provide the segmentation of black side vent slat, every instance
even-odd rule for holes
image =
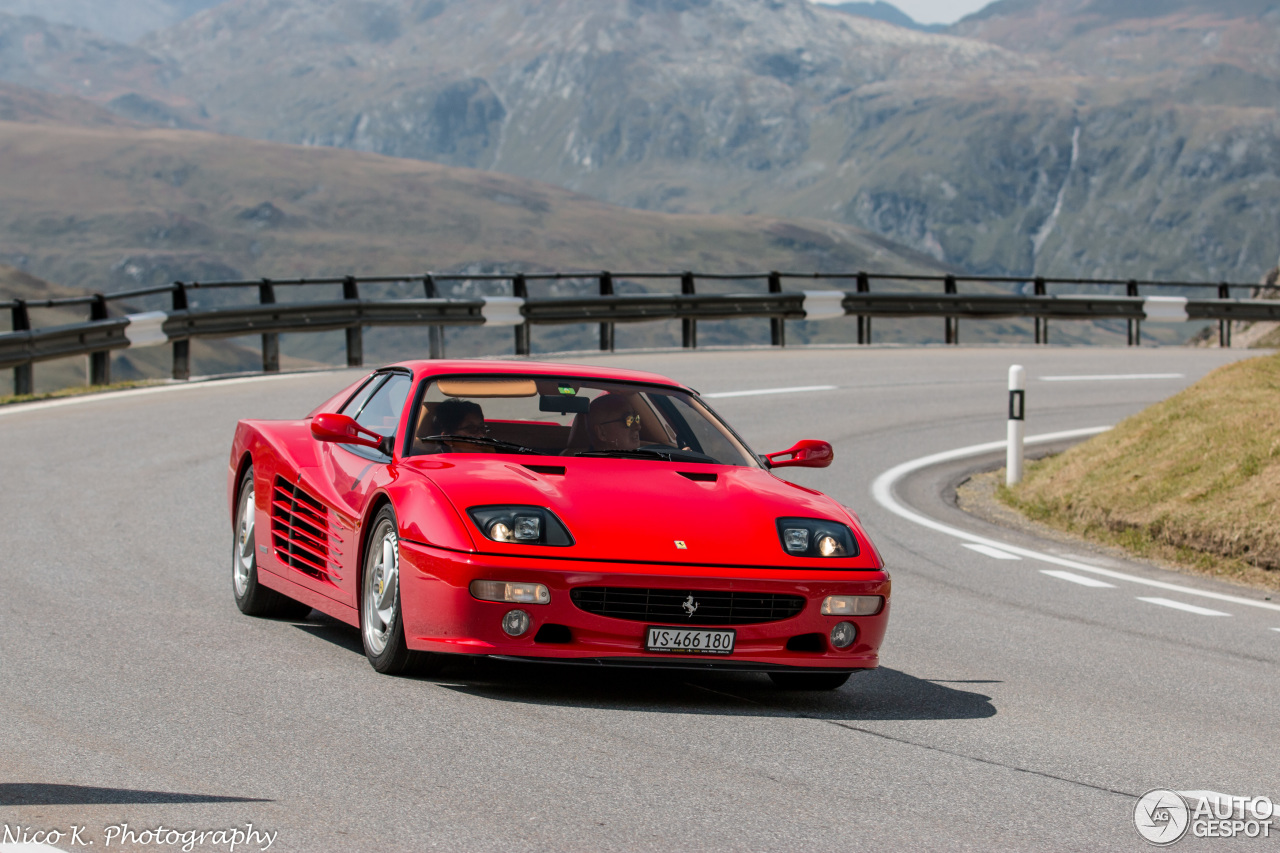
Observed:
[[[598,615],[627,620],[708,626],[758,624],[791,618],[803,611],[807,599],[798,595],[732,591],[678,590],[658,588],[600,587],[576,587],[570,591],[570,599],[579,609]],[[685,606],[687,602],[697,606],[691,617]]]
[[[563,466],[528,464],[524,464],[523,467],[536,473],[547,475],[565,476],[566,470]]]
[[[699,482],[717,482],[717,473],[691,472],[679,471],[678,474],[683,477],[692,481]]]
[[[318,579],[328,579],[336,576],[331,558],[331,539],[327,512],[320,502],[300,488],[281,477],[277,477],[273,489],[270,514],[272,539],[277,554],[286,565]]]

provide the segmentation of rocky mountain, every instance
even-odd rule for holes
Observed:
[[[93,32],[119,42],[132,42],[144,34],[178,22],[201,10],[217,4],[223,0],[0,0],[0,12],[14,17],[35,16],[56,24],[68,25]]]
[[[922,24],[918,23],[895,6],[882,0],[875,0],[875,2],[849,2],[834,4],[830,4],[831,8],[845,13],[882,21],[903,27],[929,32],[943,32],[948,28],[944,25],[936,24]]]

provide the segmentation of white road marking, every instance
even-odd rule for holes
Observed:
[[[1008,560],[1017,561],[1022,559],[1021,557],[983,544],[971,543],[963,543],[963,547],[985,555],[998,560]]]
[[[1278,632],[1280,632],[1280,627],[1275,627],[1270,630],[1272,630]]]
[[[1138,597],[1138,600],[1199,615],[1212,616],[1229,616],[1230,614],[1169,599],[1157,597]]]
[[[1041,570],[1041,573],[1053,577],[1088,587],[1095,588],[1115,588],[1114,584],[1088,577],[1061,570]]]
[[[959,539],[988,546],[1027,558],[1098,576],[1185,594],[1280,612],[1280,604],[1187,587],[1090,565],[979,536],[934,520],[902,505],[892,493],[896,483],[909,474],[933,465],[1006,449],[1006,441],[997,441],[929,455],[900,464],[881,474],[872,484],[872,494],[877,503],[894,514],[916,524]],[[1050,443],[1061,440],[1091,436],[1106,431],[1111,427],[1096,427],[1028,437],[1024,442],[1029,445]]]
[[[1117,381],[1140,380],[1169,379],[1183,379],[1186,375],[1179,373],[1151,373],[1147,374],[1084,375],[1041,376],[1038,380],[1053,382],[1088,381]]]
[[[13,843],[0,843],[0,853],[66,853],[61,848],[57,848],[43,843],[25,842],[17,842]]]
[[[703,398],[714,399],[792,393],[837,390],[839,386],[829,385],[816,385],[814,386],[800,386],[794,387],[761,389],[727,392],[710,393],[701,395]]]

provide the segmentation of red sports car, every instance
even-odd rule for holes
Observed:
[[[237,606],[247,615],[302,618],[312,607],[359,628],[368,660],[381,673],[428,669],[455,654],[598,665],[766,671],[778,686],[799,689],[834,689],[854,671],[876,667],[889,612],[890,578],[854,513],[820,493],[779,479],[769,469],[790,466],[826,467],[834,457],[829,443],[807,440],[784,452],[758,457],[692,389],[655,374],[557,364],[436,360],[401,363],[375,371],[297,421],[240,420],[231,449],[228,492],[234,532],[233,589]]]

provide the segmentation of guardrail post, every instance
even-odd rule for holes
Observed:
[[[15,367],[13,382],[15,395],[29,395],[33,393],[33,364],[29,362]],[[15,298],[11,311],[12,327],[13,332],[26,331],[31,329],[29,313],[24,300]]]
[[[1128,346],[1140,346],[1140,321],[1136,319],[1130,319],[1128,322]],[[1126,289],[1126,295],[1130,297],[1139,297],[1138,286],[1136,280],[1131,279],[1127,282]]]
[[[600,335],[600,350],[611,352],[615,350],[615,327],[613,323],[600,323],[599,329]],[[599,278],[599,295],[604,296],[614,295],[614,288],[612,276],[609,271],[601,271]]]
[[[1219,345],[1222,349],[1231,347],[1231,321],[1228,319],[1219,319]],[[1225,300],[1230,299],[1230,288],[1227,282],[1223,282],[1219,284],[1218,293],[1219,298]]]
[[[190,376],[190,339],[175,340],[172,345],[172,377],[176,380],[188,380]],[[185,284],[180,281],[176,281],[172,293],[172,310],[177,311],[185,311],[189,309],[189,304]]]
[[[89,371],[89,384],[94,386],[110,384],[111,379],[110,364],[110,351],[90,352]],[[105,320],[110,318],[105,296],[100,293],[96,293],[91,308],[90,321]]]
[[[771,318],[771,345],[785,348],[785,317],[778,316]],[[780,273],[776,271],[770,271],[768,278],[768,292],[781,294],[782,290]]]
[[[871,326],[871,317],[867,315],[857,315],[857,344],[868,344],[872,343]],[[864,271],[859,271],[856,280],[856,293],[870,293],[870,276]]]
[[[530,334],[531,326],[527,321],[515,327],[515,355],[526,356],[530,354]],[[516,274],[512,280],[513,296],[523,299],[528,299],[527,281],[523,274]]]
[[[263,372],[279,372],[280,368],[279,347],[279,333],[262,333],[262,356]],[[260,304],[276,304],[273,285],[269,279],[263,278],[259,286],[259,294]]]
[[[947,316],[945,319],[945,343],[952,345],[958,344],[958,318],[954,316]],[[953,294],[957,293],[957,288],[955,276],[951,275],[946,275],[944,281],[944,292],[948,294]]]
[[[1035,319],[1035,343],[1048,345],[1048,318],[1037,316]],[[1043,296],[1047,294],[1045,278],[1038,275],[1034,280],[1034,295],[1039,296]]]
[[[436,325],[428,326],[428,358],[433,359],[440,359],[444,357],[444,342],[443,327]],[[427,299],[435,299],[439,296],[433,275],[429,274],[423,276],[424,294]]]
[[[682,347],[687,348],[697,348],[697,322],[693,319],[682,319]],[[695,285],[694,274],[690,271],[685,271],[681,277],[681,295],[690,295],[695,294]]]
[[[346,329],[347,367],[359,367],[363,365],[363,347],[362,326],[358,323]],[[343,283],[343,300],[359,300],[358,284],[353,276],[345,276]]]

